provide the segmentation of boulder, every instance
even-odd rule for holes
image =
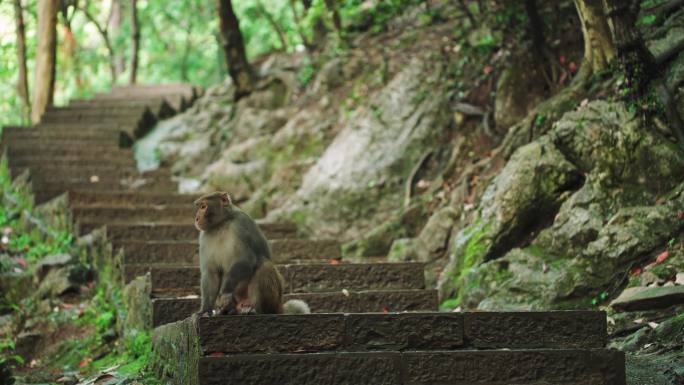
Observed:
[[[619,297],[612,301],[610,306],[619,311],[626,311],[645,310],[665,308],[675,305],[684,304],[684,286],[655,286],[653,287],[631,287],[624,290]]]
[[[300,217],[305,224],[315,229],[317,235],[343,235],[344,240],[361,235],[366,229],[375,227],[386,219],[385,213],[395,211],[401,207],[403,181],[427,147],[436,145],[442,127],[446,126],[448,118],[444,112],[447,99],[436,86],[442,83],[443,72],[439,64],[417,59],[408,65],[378,95],[373,95],[367,104],[370,108],[359,108],[350,117],[314,166],[307,172],[297,193],[286,202],[283,207],[269,214],[269,219]]]

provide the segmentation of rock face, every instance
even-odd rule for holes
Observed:
[[[443,113],[443,98],[427,95],[440,92],[429,90],[440,84],[442,73],[440,66],[424,61],[415,60],[402,71],[378,94],[366,104],[370,107],[357,109],[316,163],[304,176],[301,186],[294,196],[286,201],[281,209],[270,214],[269,218],[289,217],[296,213],[305,218],[305,224],[317,228],[320,233],[355,235],[349,225],[353,222],[361,228],[367,228],[369,224],[377,225],[380,221],[375,214],[400,207],[402,186],[411,169],[420,158],[424,149],[436,145],[443,127],[448,123]]]
[[[532,108],[544,100],[545,94],[544,83],[537,80],[544,77],[535,62],[528,54],[518,54],[511,58],[512,65],[508,66],[504,69],[497,82],[494,115],[496,125],[498,130],[503,131],[524,118]]]
[[[620,104],[597,101],[565,115],[548,134],[517,151],[487,189],[480,203],[479,220],[455,236],[451,249],[450,262],[440,280],[440,293],[444,299],[456,298],[446,304],[487,309],[515,309],[570,308],[588,306],[587,298],[597,295],[619,275],[624,275],[631,264],[642,259],[684,228],[684,222],[679,214],[684,208],[684,198],[681,193],[684,186],[684,156],[667,140],[646,128]]]

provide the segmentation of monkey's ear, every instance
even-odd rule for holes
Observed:
[[[219,194],[219,198],[220,198],[223,205],[228,205],[232,203],[229,194],[225,192],[220,192]]]

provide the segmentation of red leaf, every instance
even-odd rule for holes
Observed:
[[[90,362],[92,362],[92,358],[84,358],[86,359],[81,360],[79,364],[79,368],[83,368],[89,365]]]
[[[330,259],[329,262],[329,264],[334,265],[339,265],[340,263],[340,261],[336,259]]]
[[[383,313],[389,313],[389,309],[388,307],[384,307],[383,309]]]
[[[490,65],[486,65],[483,69],[484,74],[487,75],[489,75],[492,71],[493,73],[493,67]]]
[[[630,270],[630,274],[634,276],[638,276],[641,275],[642,271],[642,268],[640,267],[635,267]]]
[[[568,67],[568,68],[572,73],[576,73],[578,69],[578,68],[577,64],[573,61],[572,63],[571,61]]]
[[[666,250],[658,255],[656,258],[655,264],[660,264],[664,262],[669,256],[669,251]]]
[[[224,352],[213,352],[209,354],[209,356],[214,357],[222,357],[226,355]]]
[[[21,257],[19,257],[15,259],[16,263],[23,267],[26,267],[27,263],[25,259]]]
[[[559,58],[559,61],[561,65],[564,65],[566,61],[566,57],[563,55],[562,54]]]

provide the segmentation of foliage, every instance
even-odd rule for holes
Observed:
[[[140,41],[138,79],[139,83],[161,83],[186,82],[206,86],[220,82],[228,74],[219,40],[218,21],[214,3],[200,0],[183,0],[170,2],[150,1],[138,2],[137,10],[141,37]],[[131,47],[130,2],[121,0],[92,0],[87,2],[67,2],[67,13],[60,12],[58,19],[58,35],[55,103],[59,105],[75,98],[86,98],[96,93],[108,90],[112,84],[110,64],[117,63],[117,84],[125,84],[128,78]],[[299,0],[233,0],[233,5],[239,20],[249,58],[253,59],[278,49],[291,51],[304,49],[305,44],[313,41],[316,33],[333,30],[330,13],[323,0],[314,0],[308,12]],[[0,1],[0,88],[3,98],[0,102],[0,124],[20,124],[20,101],[15,90],[18,74],[13,4]],[[409,7],[424,3],[424,0],[391,0],[381,1],[345,0],[338,3],[343,26],[363,25],[375,32],[386,30],[389,21]],[[23,0],[26,37],[29,92],[32,88],[37,30],[36,1]],[[115,57],[111,58],[103,38],[93,22],[85,16],[84,8],[106,32]],[[121,4],[121,22],[117,25],[108,22],[112,4]],[[284,48],[266,12],[284,33],[288,46]],[[312,70],[306,70],[299,76],[305,85],[312,74]]]
[[[18,255],[23,257],[28,264],[35,263],[47,255],[69,252],[74,237],[66,231],[60,231],[47,227],[42,232],[37,228],[27,225],[26,216],[34,216],[31,201],[13,187],[6,162],[2,161],[0,165],[0,193],[2,197],[3,204],[0,208],[0,228],[4,234],[0,248],[11,255]]]

